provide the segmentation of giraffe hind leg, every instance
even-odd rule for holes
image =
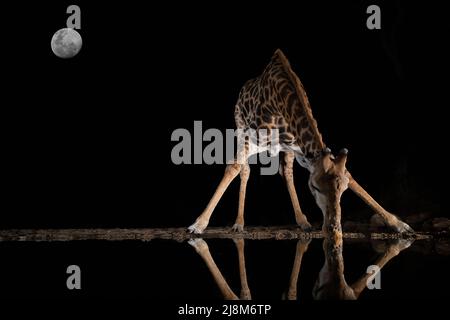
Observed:
[[[294,152],[286,152],[284,159],[285,163],[283,167],[283,173],[291,199],[293,206],[295,214],[295,218],[297,223],[303,231],[309,232],[312,228],[306,217],[302,212],[299,202],[297,194],[295,188],[293,177],[293,164],[295,157]]]
[[[238,214],[235,223],[232,228],[232,230],[238,232],[242,232],[244,227],[244,209],[245,205],[246,189],[248,180],[250,173],[250,168],[248,162],[247,162],[241,166],[240,177],[240,186],[239,201]]]
[[[250,145],[246,142],[243,149],[239,151],[236,158],[232,164],[228,164],[223,177],[213,196],[204,211],[188,229],[192,233],[201,234],[207,226],[213,211],[225,192],[229,185],[242,170],[245,172],[241,174],[241,190],[240,195],[238,216],[236,220],[237,230],[242,231],[243,229],[243,216],[245,195],[245,191],[250,169],[248,165],[248,159],[251,155],[249,152]]]
[[[194,233],[201,234],[207,226],[213,211],[225,192],[229,185],[239,173],[241,170],[241,165],[236,161],[232,164],[227,165],[224,175],[215,192],[204,211],[202,213],[191,226],[188,227],[189,232]]]

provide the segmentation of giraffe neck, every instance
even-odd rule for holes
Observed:
[[[299,153],[308,158],[314,158],[320,154],[326,147],[318,128],[317,123],[313,116],[309,101],[303,86],[299,78],[292,69],[289,62],[281,50],[278,49],[267,66],[264,71],[258,79],[261,90],[262,100],[263,104],[270,105],[270,108],[263,109],[262,113],[275,114],[280,113],[286,123],[285,130],[294,135],[295,144],[300,148]]]

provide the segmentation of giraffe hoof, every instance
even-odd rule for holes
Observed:
[[[395,256],[399,254],[402,251],[410,247],[414,240],[401,239],[397,239],[399,240],[396,240],[387,247],[385,251],[388,254],[394,255]]]
[[[200,234],[202,234],[207,225],[196,221],[195,223],[188,227],[188,231],[191,233]]]
[[[396,232],[401,233],[414,233],[414,230],[407,224],[402,221],[397,217],[394,218],[396,218],[394,222],[390,224],[388,224],[389,227]]]
[[[395,231],[399,232],[400,233],[414,233],[414,230],[407,224],[399,220],[397,224],[393,227]]]
[[[242,289],[240,293],[240,299],[243,300],[251,300],[252,298],[251,299],[251,294],[249,289]]]
[[[415,232],[410,226],[399,219],[398,217],[394,216],[394,219],[393,219],[389,221],[385,221],[380,215],[376,214],[374,214],[371,219],[370,222],[371,226],[375,228],[386,227],[398,233],[413,233]]]
[[[237,224],[237,223],[233,225],[232,230],[234,232],[243,232],[244,230],[244,225],[242,224]]]
[[[395,241],[395,243],[390,247],[393,247],[400,252],[410,247],[414,241],[415,240],[407,239],[399,239]]]
[[[196,239],[190,239],[188,242],[188,244],[195,248],[196,252],[201,251],[209,248],[207,244],[203,239],[199,238],[194,238]]]

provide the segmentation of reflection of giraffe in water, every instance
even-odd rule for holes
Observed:
[[[344,274],[344,261],[342,253],[343,246],[343,242],[342,238],[324,238],[323,249],[325,257],[325,261],[313,289],[313,298],[317,300],[331,299],[336,300],[354,300],[358,299],[361,293],[367,286],[367,280],[374,275],[367,272],[351,285],[347,284]],[[381,270],[391,259],[399,254],[403,250],[407,248],[411,245],[412,241],[400,239],[392,241],[388,245],[382,254],[378,258],[374,264]]]
[[[342,253],[343,237],[326,237],[323,241],[323,250],[325,258],[325,262],[319,274],[312,293],[315,300],[329,299],[344,300],[357,300],[361,293],[366,287],[367,280],[374,275],[366,273],[350,286],[346,282],[344,274],[344,262]],[[240,298],[237,296],[230,287],[212,257],[207,244],[204,240],[199,238],[189,240],[189,244],[192,245],[205,262],[225,300],[247,300],[251,299],[251,295],[247,280],[247,275],[245,263],[244,243],[244,239],[234,239],[238,253],[239,269],[241,288]],[[303,256],[307,250],[311,239],[302,239],[297,242],[296,252],[287,292],[282,295],[282,299],[297,300],[297,287]],[[384,251],[374,264],[381,270],[389,261],[411,245],[412,241],[404,240],[396,240],[390,242]]]
[[[324,223],[322,229],[326,232],[341,232],[340,217],[340,198],[342,194],[348,187],[367,203],[371,208],[383,218],[387,226],[398,232],[413,231],[410,227],[380,206],[352,177],[345,167],[347,153],[346,148],[335,158],[326,147],[313,116],[309,102],[302,84],[291,68],[290,64],[281,50],[277,50],[268,65],[260,76],[247,82],[241,90],[235,108],[235,120],[237,128],[244,131],[251,129],[260,130],[265,128],[270,136],[272,130],[278,130],[279,136],[277,143],[278,148],[273,146],[263,148],[254,145],[252,141],[246,140],[243,148],[238,153],[233,163],[227,165],[224,176],[217,189],[204,211],[189,228],[191,232],[202,233],[207,226],[214,209],[231,182],[239,174],[241,179],[238,214],[232,230],[242,231],[244,226],[244,207],[246,187],[250,172],[248,158],[254,154],[270,149],[284,151],[284,159],[280,172],[285,179],[294,209],[297,224],[305,231],[309,231],[311,226],[301,209],[293,181],[293,164],[295,159],[310,172],[309,187],[324,216]]]

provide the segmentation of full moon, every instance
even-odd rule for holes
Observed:
[[[51,42],[51,46],[53,53],[57,56],[61,58],[71,58],[75,56],[80,50],[82,45],[82,39],[80,35],[76,30],[69,28],[64,28],[57,31],[53,36]]]

